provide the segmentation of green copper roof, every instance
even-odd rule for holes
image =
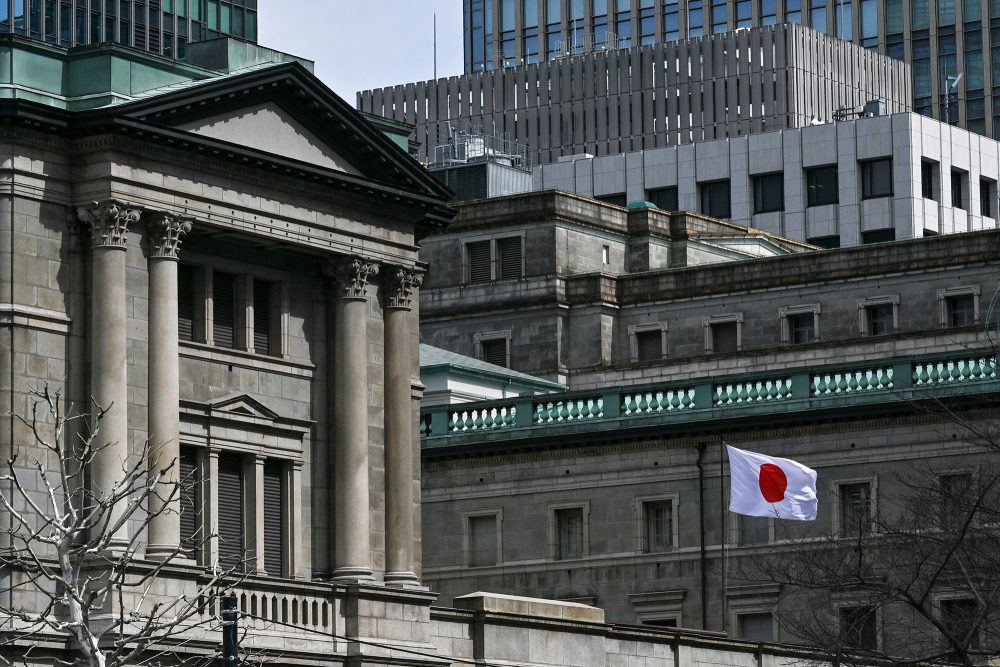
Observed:
[[[521,384],[541,388],[549,391],[556,390],[565,390],[565,386],[560,384],[483,361],[429,345],[421,343],[419,348],[420,356],[420,365],[422,373],[441,368],[446,368],[468,372],[475,375],[497,378],[514,380]]]

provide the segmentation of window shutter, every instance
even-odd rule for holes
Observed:
[[[517,279],[523,277],[523,265],[522,240],[520,236],[497,239],[498,253],[499,257],[498,266],[498,279]]]
[[[255,280],[253,286],[254,292],[253,297],[254,319],[254,351],[258,354],[270,354],[271,326],[271,283]]]
[[[234,275],[216,272],[213,275],[213,336],[215,345],[222,347],[235,348],[235,292]]]
[[[646,361],[657,360],[662,358],[662,343],[661,330],[637,332],[636,335],[638,352],[638,361]]]
[[[280,577],[285,575],[283,558],[285,538],[284,493],[284,485],[283,481],[284,473],[282,462],[278,461],[267,460],[264,467],[263,492],[264,556],[264,568],[270,576]]]
[[[492,280],[491,261],[491,242],[487,240],[468,243],[466,246],[467,250],[467,257],[469,265],[469,283],[475,283],[489,282]]]
[[[717,324],[712,326],[713,344],[713,353],[737,352],[738,348],[737,322],[728,322],[730,323]]]
[[[194,340],[195,297],[195,288],[194,267],[182,263],[178,268],[178,336],[180,340],[189,341]]]
[[[202,535],[198,534],[198,513],[203,509],[198,497],[197,458],[195,451],[188,447],[182,447],[180,451],[179,463],[180,503],[180,532],[182,549],[188,557],[197,558]]]
[[[488,363],[500,366],[507,367],[507,338],[482,340],[481,342],[481,358]]]
[[[219,566],[226,569],[234,568],[242,570],[244,550],[244,530],[242,458],[235,454],[220,454],[218,461],[218,513]]]

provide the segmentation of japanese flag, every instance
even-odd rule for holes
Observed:
[[[735,448],[727,445],[730,466],[731,482],[730,511],[745,515],[807,521],[815,520],[817,511],[816,471],[790,459],[778,458]]]

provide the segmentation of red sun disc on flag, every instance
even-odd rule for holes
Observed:
[[[774,503],[783,501],[787,487],[787,479],[785,474],[779,466],[767,462],[760,467],[759,478],[759,487],[764,498],[767,502]]]

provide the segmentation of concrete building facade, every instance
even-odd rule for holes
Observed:
[[[647,199],[668,210],[693,210],[794,239],[832,247],[996,227],[998,203],[997,182],[1000,177],[1000,142],[915,114],[900,114],[832,123],[602,157],[569,159],[536,168],[533,186],[539,190],[558,189],[621,204]]]
[[[871,100],[881,101],[888,113],[910,110],[910,78],[905,64],[800,26],[784,24],[620,50],[598,51],[568,58],[359,92],[357,106],[360,110],[414,125],[422,159],[432,159],[435,146],[447,144],[454,130],[480,126],[536,151],[538,164],[553,162],[562,156],[579,154],[608,155],[807,125],[817,119],[832,120],[839,106],[857,110]]]
[[[1000,64],[986,45],[995,44],[1000,7],[985,0],[933,2],[926,0],[851,0],[847,2],[786,0],[726,0],[706,2],[692,0],[464,0],[465,73],[469,73],[561,58],[574,54],[676,41],[747,27],[790,23],[799,24],[912,64],[913,109],[943,121],[947,115],[946,93],[959,74],[965,75],[953,89],[950,114],[952,122],[993,138],[1000,129],[1000,100],[992,87]]]

